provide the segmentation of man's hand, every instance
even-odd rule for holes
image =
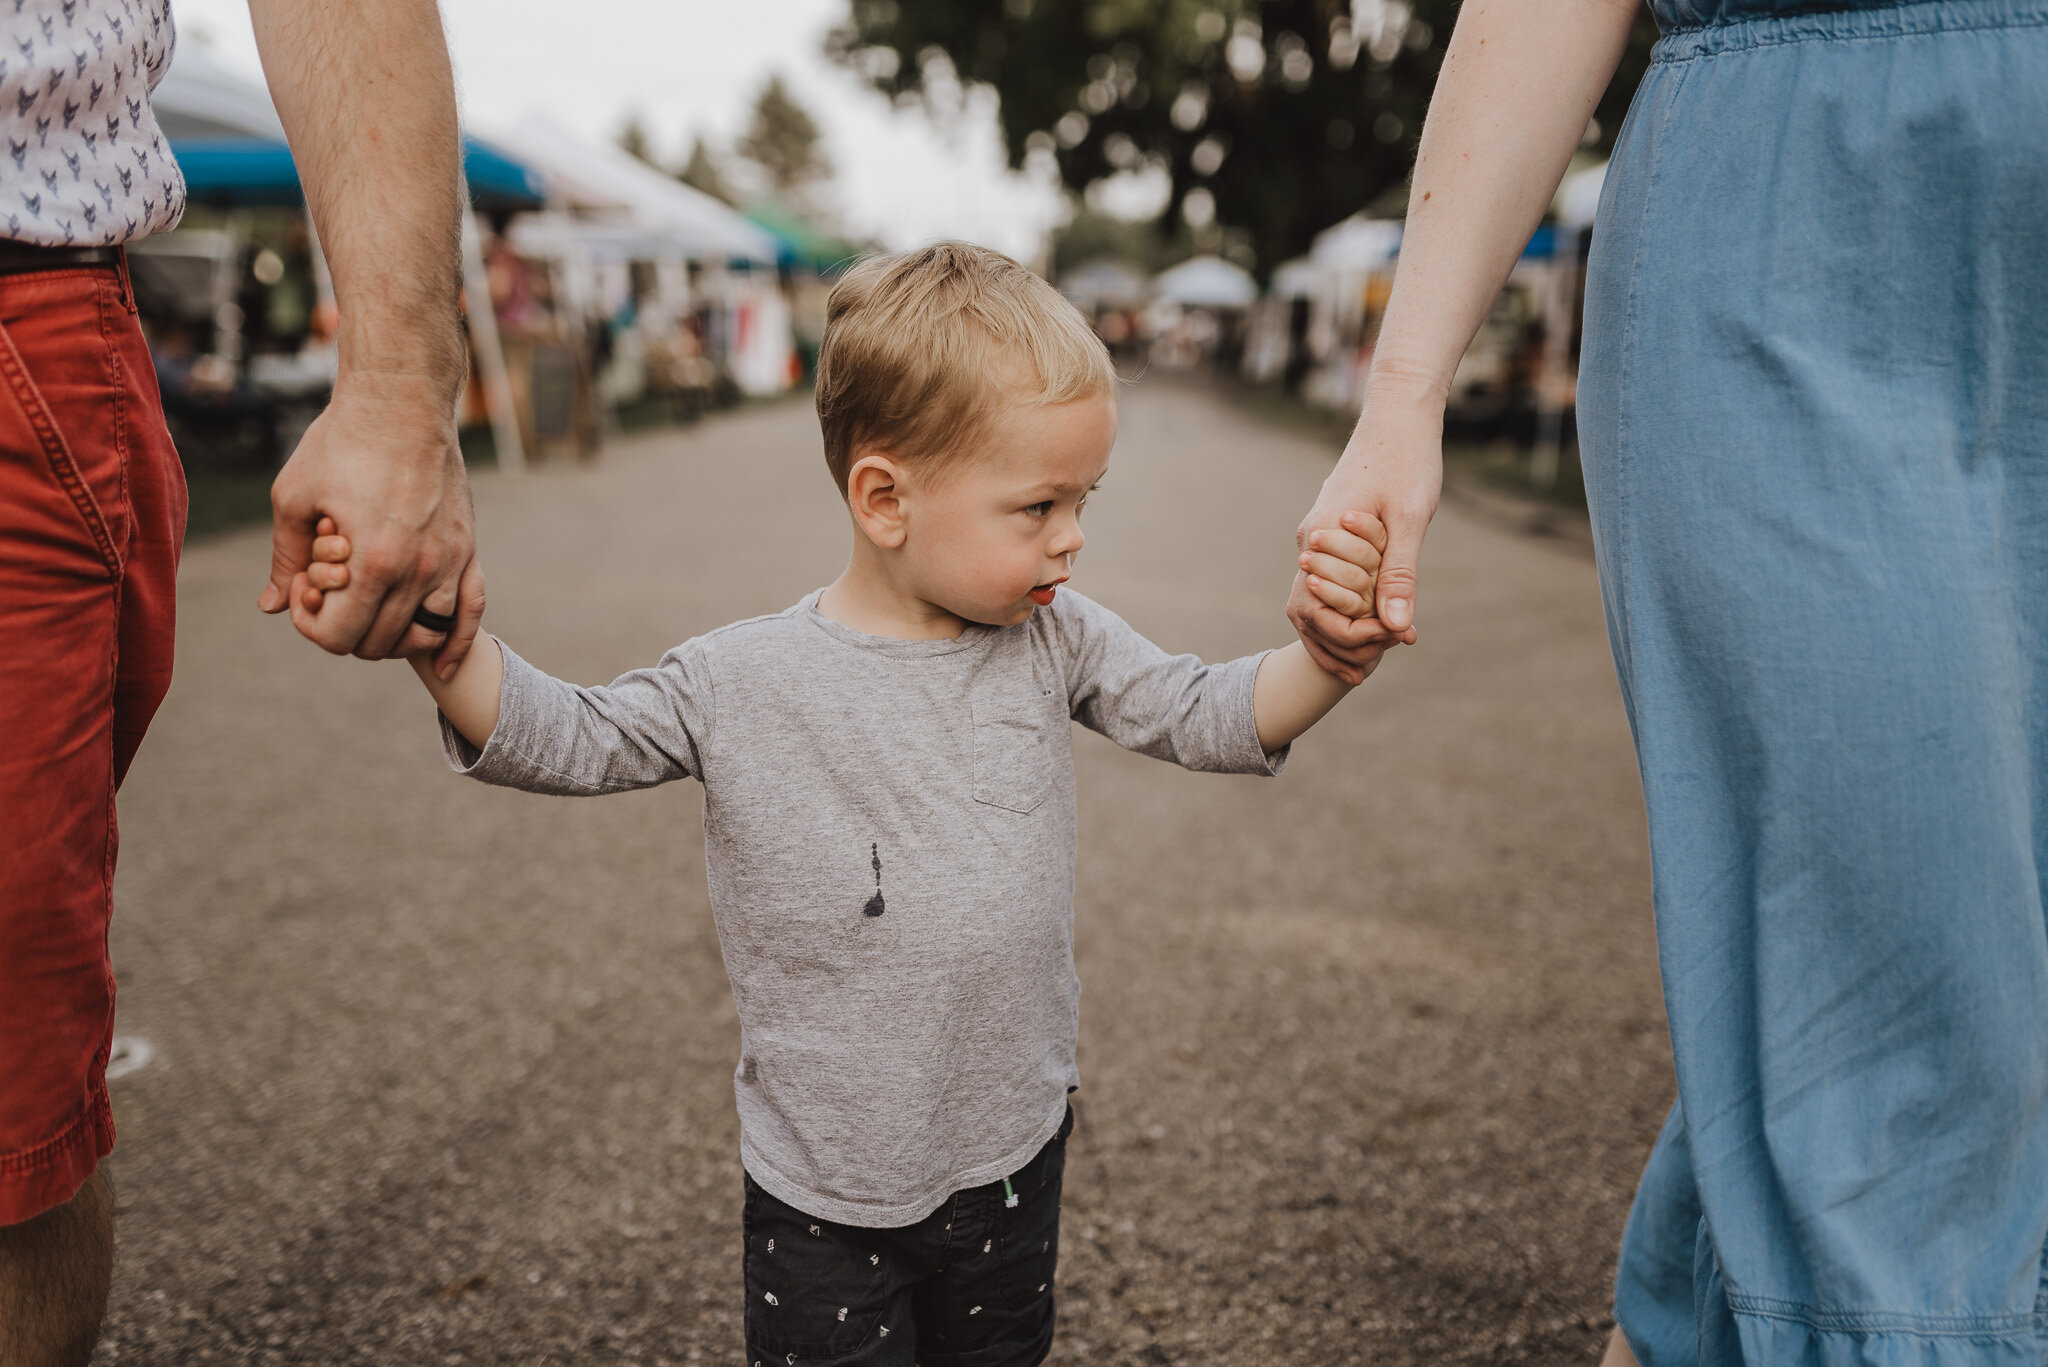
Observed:
[[[474,640],[483,585],[474,565],[473,518],[452,415],[467,366],[459,325],[459,230],[463,211],[460,143],[452,75],[436,0],[250,0],[251,20],[274,103],[284,127],[331,275],[338,314],[338,374],[333,402],[309,430],[273,486],[274,544],[271,580],[258,602],[266,613],[289,607],[295,578],[307,569],[316,522],[330,515],[353,542],[353,587],[329,608],[297,624],[324,649],[371,658],[435,652],[434,670],[451,674]],[[458,618],[450,633],[429,632],[410,621],[419,606]]]
[[[312,566],[315,527],[325,515],[348,532],[351,548],[351,587],[316,614],[297,610],[292,617],[304,635],[331,652],[373,659],[434,653],[434,671],[443,678],[452,673],[475,639],[482,608],[482,577],[476,565],[473,512],[451,413],[438,386],[400,378],[382,384],[374,379],[344,387],[308,431],[273,485],[274,530],[271,575],[257,605],[271,614],[294,606],[294,582]],[[452,632],[433,632],[412,622],[413,611],[421,606],[458,619]]]
[[[1288,602],[1288,614],[1311,657],[1321,668],[1351,684],[1359,684],[1387,645],[1417,641],[1414,623],[1420,549],[1441,490],[1441,401],[1390,383],[1369,388],[1365,409],[1350,443],[1296,534],[1304,560]],[[1361,616],[1353,617],[1330,605],[1309,588],[1310,557],[1337,552],[1339,536],[1373,541],[1384,536],[1371,604],[1360,602]],[[1319,535],[1329,540],[1327,547],[1310,544]]]

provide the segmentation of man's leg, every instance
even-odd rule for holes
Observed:
[[[104,1075],[113,1030],[114,982],[106,947],[117,840],[113,793],[169,680],[175,567],[186,511],[182,481],[126,290],[110,270],[73,270],[0,278],[0,641],[0,831],[0,1076],[0,1367],[84,1362],[104,1313],[111,1253],[111,1199],[97,1166],[113,1146],[113,1124]]]
[[[70,1201],[22,1223],[0,1227],[0,1367],[84,1367],[96,1344],[108,1296],[114,1245],[112,1188],[104,1170],[94,1173]]]

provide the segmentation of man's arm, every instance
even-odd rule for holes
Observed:
[[[273,565],[259,605],[266,613],[287,609],[309,559],[314,526],[322,514],[332,515],[355,545],[353,583],[300,628],[327,650],[370,658],[435,651],[436,671],[450,673],[474,641],[482,606],[469,492],[454,425],[454,404],[467,367],[459,320],[460,145],[451,68],[434,0],[249,0],[258,47],[333,279],[339,315],[339,372],[332,403],[310,428],[273,486]],[[459,619],[445,636],[412,624],[413,611],[421,605]]]

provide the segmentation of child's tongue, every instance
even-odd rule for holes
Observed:
[[[1050,605],[1053,601],[1056,593],[1056,586],[1050,585],[1032,589],[1028,595],[1034,602],[1042,606]]]

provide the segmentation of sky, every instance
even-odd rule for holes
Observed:
[[[1057,192],[1046,181],[1007,172],[991,101],[984,100],[952,129],[940,130],[918,110],[899,110],[822,55],[822,36],[845,17],[845,0],[441,0],[467,126],[481,135],[538,107],[590,137],[612,139],[632,112],[644,123],[659,156],[679,162],[698,132],[727,148],[744,126],[753,98],[772,73],[778,73],[819,123],[836,176],[825,196],[845,230],[900,248],[936,236],[963,236],[1029,260],[1063,212]],[[245,0],[172,0],[182,42],[201,42],[220,58],[261,76]]]

